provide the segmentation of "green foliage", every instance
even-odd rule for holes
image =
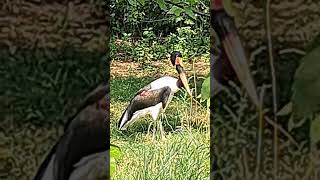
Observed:
[[[179,7],[175,6],[172,6],[168,13],[169,14],[174,14],[176,16],[180,16],[180,15],[183,11],[183,9]]]
[[[116,165],[116,161],[120,159],[122,155],[121,152],[120,148],[117,146],[111,144],[110,147],[110,177],[112,177],[115,171]]]
[[[320,115],[318,114],[315,119],[313,119],[312,123],[311,121],[310,132],[310,136],[311,144],[314,145],[320,141]]]
[[[62,122],[67,117],[71,115],[81,100],[81,97],[85,95],[90,89],[95,87],[101,82],[102,78],[99,68],[99,61],[95,60],[88,61],[87,59],[70,58],[60,58],[53,61],[47,58],[35,57],[29,57],[32,53],[28,53],[22,54],[16,54],[16,59],[8,61],[4,55],[1,60],[3,63],[0,69],[1,80],[0,81],[1,86],[0,91],[3,96],[0,95],[4,108],[8,112],[2,112],[8,114],[13,114],[17,122],[33,122],[33,123],[41,126],[45,123],[53,123]],[[91,59],[89,55],[88,59]]]
[[[171,1],[159,0],[154,1],[128,0],[115,0],[111,2],[112,12],[111,11],[112,20],[112,26],[113,34],[121,37],[122,33],[134,33],[133,35],[136,37],[140,37],[142,34],[142,30],[150,27],[154,27],[154,33],[158,36],[165,36],[175,31],[177,26],[184,27],[182,26],[189,25],[183,22],[190,20],[197,21],[196,25],[193,26],[193,28],[197,28],[201,26],[206,26],[202,28],[206,30],[208,29],[208,16],[203,16],[195,15],[195,11],[203,13],[208,13],[209,1],[177,1],[173,3],[177,5],[172,5]],[[179,21],[178,25],[176,19],[183,19],[184,21]]]
[[[164,0],[157,0],[157,2],[159,6],[161,9],[162,10],[166,10],[167,8]]]
[[[191,132],[184,131],[179,133],[173,133],[166,136],[167,140],[163,142],[156,142],[154,143],[141,141],[146,137],[144,135],[138,134],[137,140],[128,137],[123,143],[123,157],[119,161],[119,165],[116,172],[113,174],[114,179],[206,179],[209,177],[210,161],[210,154],[209,139],[206,139],[205,133],[195,130]]]
[[[294,115],[299,118],[304,117],[308,117],[315,113],[319,111],[320,103],[320,78],[319,74],[320,70],[320,65],[319,61],[320,57],[320,46],[318,46],[302,58],[301,62],[302,62],[296,72],[293,87],[293,94],[292,99],[294,111]]]
[[[178,50],[182,52],[185,58],[192,58],[196,56],[201,56],[207,52],[209,42],[208,21],[208,17],[203,17],[195,14],[194,11],[207,12],[209,6],[209,2],[203,1],[187,0],[189,1],[178,1],[169,2],[165,0],[148,1],[136,0],[116,0],[112,2],[112,26],[113,36],[111,42],[111,55],[114,60],[127,59],[141,62],[166,58],[169,53],[174,50]]]
[[[196,56],[202,56],[207,53],[207,48],[209,41],[209,37],[203,36],[198,38],[198,33],[200,33],[198,29],[195,30],[190,27],[185,27],[177,28],[177,33],[173,33],[164,38],[160,38],[155,35],[152,28],[144,29],[142,37],[137,42],[135,37],[132,37],[132,34],[123,33],[123,38],[120,40],[114,37],[112,38],[111,49],[111,57],[115,60],[122,59],[128,59],[141,62],[146,61],[150,61],[155,60],[164,59],[168,56],[170,52],[174,50],[178,50],[182,52],[185,59],[192,58]]]
[[[207,106],[209,109],[210,105],[210,76],[208,76],[204,81],[201,88],[201,100],[202,102],[205,101],[207,102]]]

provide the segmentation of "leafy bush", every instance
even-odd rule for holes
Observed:
[[[122,39],[112,38],[111,49],[111,57],[115,60],[123,59],[128,60],[128,59],[136,61],[157,60],[165,58],[171,51],[176,50],[180,50],[186,59],[191,58],[196,56],[200,56],[206,53],[209,39],[210,38],[206,36],[202,36],[202,38],[197,37],[199,29],[194,30],[190,27],[185,27],[177,28],[177,34],[172,33],[168,36],[164,38],[158,38],[154,33],[151,28],[145,29],[143,35],[142,39],[137,40],[130,34],[124,33]]]
[[[174,1],[179,7],[160,0],[156,3],[152,1],[137,1],[131,0],[129,1],[117,0],[113,2],[112,22],[113,26],[112,30],[113,34],[111,42],[111,55],[114,60],[131,60],[140,62],[143,61],[157,60],[165,58],[172,50],[178,50],[182,52],[185,58],[191,58],[202,55],[207,52],[209,41],[208,22],[207,24],[208,18],[199,16],[193,13],[193,11],[204,11],[209,6],[205,6],[207,2],[195,1]]]

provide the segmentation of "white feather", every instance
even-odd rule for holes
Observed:
[[[109,150],[103,152],[92,154],[88,156],[82,158],[79,162],[74,165],[74,169],[75,168],[70,176],[69,180],[95,180],[99,178],[106,177],[109,173],[109,169],[105,167],[108,167],[110,158],[109,157]]]
[[[55,156],[54,154],[51,158],[49,163],[47,167],[46,168],[45,173],[44,171],[42,178],[40,179],[45,180],[54,180],[54,174],[53,176],[54,172],[53,174],[54,168],[54,164]]]
[[[169,86],[169,87],[173,93],[176,93],[179,89],[177,85],[177,83],[178,79],[170,76],[165,76],[163,77],[162,77],[152,82],[151,83],[151,90],[159,89],[165,87],[165,86]]]
[[[150,114],[152,116],[153,120],[156,120],[159,114],[161,113],[162,109],[162,103],[158,103],[157,105],[148,107],[148,108],[143,109],[135,112],[132,117],[128,122],[124,121],[127,116],[127,111],[126,111],[123,119],[120,127],[122,127],[121,130],[126,130],[129,125],[133,122],[141,117],[146,116],[148,114]],[[123,127],[123,125],[125,122],[126,124]]]

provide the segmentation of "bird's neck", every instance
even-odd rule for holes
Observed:
[[[183,86],[183,84],[180,78],[179,77],[176,83],[177,87],[181,89]]]

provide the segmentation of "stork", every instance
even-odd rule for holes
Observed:
[[[77,112],[70,118],[66,125],[64,134],[51,150],[39,168],[34,180],[92,180],[103,177],[108,177],[109,157],[110,142],[108,138],[110,134],[108,122],[109,122],[109,89],[107,84],[104,84],[97,87],[97,88],[87,95]]]
[[[177,71],[179,75],[179,79],[169,76],[165,76],[160,78],[153,81],[149,84],[145,86],[136,93],[123,113],[119,121],[118,126],[120,130],[126,130],[128,126],[134,122],[138,119],[150,113],[155,123],[161,114],[165,111],[169,104],[172,99],[173,95],[183,87],[185,88],[188,94],[192,97],[185,72],[182,63],[182,54],[177,51],[173,51],[171,55],[170,59],[173,66],[175,66]],[[163,133],[162,124],[160,120],[159,124],[160,128],[161,136],[163,139]]]

